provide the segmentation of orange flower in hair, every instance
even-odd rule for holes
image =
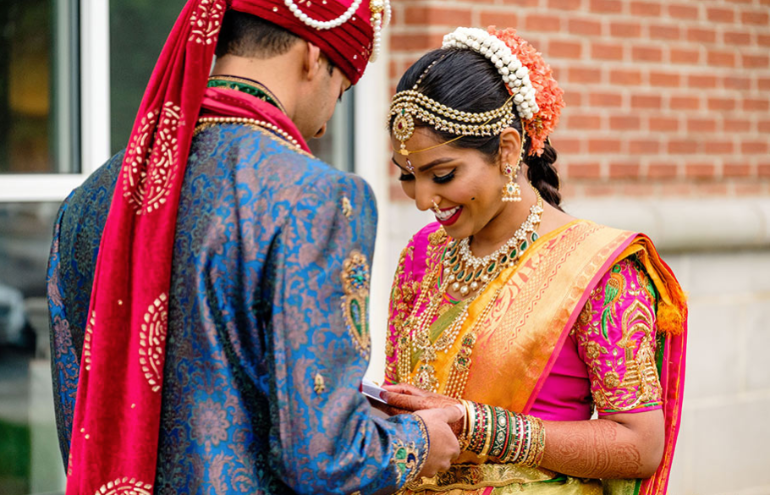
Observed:
[[[487,32],[504,42],[519,60],[523,66],[527,67],[532,86],[535,90],[535,99],[539,110],[531,119],[526,120],[522,118],[524,130],[531,140],[529,155],[542,155],[546,140],[553,131],[558,123],[561,111],[566,106],[563,97],[564,92],[553,77],[553,72],[550,66],[546,64],[541,55],[533,46],[517,35],[515,29],[496,30],[495,26],[490,26]]]

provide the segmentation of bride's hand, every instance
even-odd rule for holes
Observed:
[[[386,385],[382,387],[387,391],[383,395],[383,399],[387,401],[389,406],[398,409],[412,412],[427,409],[431,409],[448,407],[461,403],[456,399],[425,391],[411,385],[405,384],[400,384],[396,385]],[[462,433],[463,419],[458,422],[450,425],[457,436]]]

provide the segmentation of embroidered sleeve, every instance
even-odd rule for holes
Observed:
[[[305,188],[295,204],[279,237],[274,243],[274,279],[271,327],[267,333],[272,340],[269,361],[271,379],[270,404],[273,428],[271,433],[272,467],[286,484],[298,493],[363,494],[396,491],[421,470],[428,447],[422,420],[413,414],[387,420],[377,418],[358,389],[369,362],[370,340],[368,325],[369,265],[375,240],[376,212],[371,190],[359,179],[337,175],[330,179],[323,177]]]
[[[655,309],[657,296],[653,285],[642,267],[633,257],[623,260],[613,266],[594,289],[580,315],[573,330],[578,342],[580,355],[587,365],[593,398],[599,414],[604,415],[622,412],[637,412],[660,408],[662,404],[662,392],[656,362],[656,342]]]

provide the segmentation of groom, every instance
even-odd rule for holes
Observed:
[[[76,494],[392,493],[419,475],[432,476],[460,453],[449,424],[459,420],[462,412],[451,406],[378,420],[357,390],[370,356],[367,315],[369,268],[375,237],[376,209],[370,188],[359,178],[335,170],[311,156],[306,141],[322,134],[340,96],[362,76],[383,19],[384,1],[190,0],[170,35],[144,97],[127,150],[116,155],[65,200],[57,219],[48,274],[55,398],[60,444],[68,474],[67,495]],[[208,78],[215,47],[217,60]]]

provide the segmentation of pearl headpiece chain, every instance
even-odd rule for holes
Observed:
[[[539,110],[536,100],[536,91],[531,82],[528,68],[522,64],[506,43],[495,36],[482,29],[461,27],[444,37],[443,48],[452,48],[467,49],[477,52],[489,59],[491,63],[495,65],[512,94],[520,117],[525,120],[531,120]]]
[[[327,21],[321,21],[312,18],[295,4],[294,0],[284,0],[285,4],[296,18],[308,26],[318,30],[326,30],[336,28],[349,21],[359,8],[363,0],[355,0],[345,12],[337,18]],[[369,60],[373,62],[378,58],[381,48],[382,28],[390,22],[391,14],[390,0],[370,0],[371,22],[374,31],[373,46],[373,50]]]

